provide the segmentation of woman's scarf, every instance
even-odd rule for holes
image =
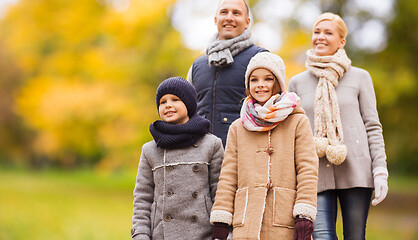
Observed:
[[[233,57],[239,53],[253,44],[252,40],[250,38],[251,34],[250,30],[246,29],[242,34],[234,38],[226,40],[219,40],[217,34],[214,41],[210,43],[206,51],[206,54],[208,58],[208,62],[210,66],[215,65],[213,66],[222,67],[227,66],[233,63],[234,61]]]
[[[288,117],[288,115],[292,113],[295,107],[299,105],[300,98],[293,92],[289,93],[283,92],[280,96],[280,94],[273,95],[263,106],[257,103],[254,99],[249,96],[245,99],[242,107],[240,115],[243,125],[247,130],[252,131],[268,131],[272,129]]]
[[[318,156],[322,157],[326,155],[328,160],[334,164],[341,164],[345,159],[347,153],[346,146],[343,144],[344,140],[339,107],[335,88],[337,88],[339,79],[342,78],[344,73],[347,72],[351,65],[351,60],[348,58],[344,49],[339,49],[334,55],[326,56],[315,56],[313,49],[307,50],[307,57],[306,66],[308,71],[315,76],[319,78],[318,84],[316,89],[314,107],[314,131],[315,143]]]
[[[208,133],[210,127],[210,123],[207,119],[203,118],[196,114],[189,119],[186,123],[177,125],[164,122],[165,121],[158,120],[154,122],[150,125],[149,129],[158,147],[166,149],[172,149],[183,148],[191,146],[198,140]]]

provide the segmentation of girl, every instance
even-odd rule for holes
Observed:
[[[155,121],[149,127],[154,140],[143,145],[134,192],[133,213],[133,225],[130,236],[135,240],[144,239],[210,239],[212,230],[209,220],[209,213],[213,203],[223,156],[222,140],[208,133],[210,125],[208,120],[196,115],[197,103],[197,94],[193,86],[185,80],[179,77],[166,79],[158,88],[156,96],[157,109],[162,120]]]
[[[233,226],[233,239],[291,239],[295,233],[295,239],[309,239],[312,232],[312,223],[316,215],[316,194],[318,159],[316,155],[309,122],[303,111],[298,105],[299,98],[296,94],[284,92],[285,86],[285,68],[282,59],[277,55],[267,52],[255,54],[248,64],[245,76],[245,80],[247,95],[241,110],[240,118],[233,122],[229,130],[223,163],[214,205],[211,212],[210,222],[214,225],[213,234],[213,239],[226,239],[228,224]]]
[[[343,48],[346,42],[347,28],[343,20],[337,15],[330,13],[324,13],[318,17],[313,25],[312,45],[313,49],[307,51],[306,71],[297,75],[290,80],[289,90],[300,94],[302,106],[306,111],[310,121],[315,138],[317,151],[319,157],[318,212],[314,227],[313,239],[336,239],[337,198],[339,199],[343,218],[343,229],[344,239],[365,239],[365,229],[373,187],[375,188],[375,197],[371,204],[376,205],[384,199],[388,190],[387,180],[388,176],[382,129],[378,116],[372,80],[368,72],[362,69],[351,66],[351,62]]]

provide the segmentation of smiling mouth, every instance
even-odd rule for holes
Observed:
[[[229,25],[224,25],[223,27],[227,29],[231,29],[235,28],[235,26]]]
[[[168,117],[172,116],[176,113],[171,111],[170,112],[166,112],[164,115]]]

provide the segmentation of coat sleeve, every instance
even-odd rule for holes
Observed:
[[[364,70],[364,78],[362,78],[359,95],[359,102],[361,115],[364,123],[367,134],[370,156],[372,160],[372,165],[373,175],[376,175],[380,173],[386,173],[388,176],[387,168],[386,157],[382,126],[379,119],[376,104],[375,91],[374,93],[373,83],[370,74]]]
[[[193,64],[192,64],[188,71],[187,75],[186,80],[192,84],[193,84],[192,75]]]
[[[296,83],[294,79],[296,78],[292,78],[289,80],[288,91],[289,92],[293,92],[297,93]]]
[[[134,197],[133,208],[133,219],[132,217],[133,226],[131,232],[131,237],[135,239],[151,239],[151,207],[154,200],[154,189],[153,172],[149,163],[146,157],[143,148],[141,155],[136,179],[135,188],[133,193]]]
[[[229,129],[225,151],[224,159],[223,161],[220,175],[214,204],[211,212],[210,221],[212,224],[218,222],[225,223],[231,225],[232,223],[232,218],[234,211],[234,203],[235,195],[237,188],[237,161],[238,157],[237,150],[237,140],[236,129],[233,123]]]
[[[222,163],[224,154],[224,148],[223,150],[222,140],[219,138],[217,138],[214,147],[212,158],[210,162],[209,169],[209,180],[211,199],[213,203],[214,201],[218,182]]]
[[[318,168],[319,160],[316,153],[312,134],[308,118],[304,114],[296,129],[295,138],[295,164],[297,176],[297,193],[296,200],[293,212],[293,216],[302,215],[311,219],[315,220],[317,209],[316,210],[317,194]]]

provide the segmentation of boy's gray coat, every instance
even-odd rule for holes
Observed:
[[[143,145],[134,192],[133,225],[130,236],[134,239],[211,239],[212,227],[209,222],[209,218],[217,187],[223,156],[223,149],[221,140],[212,134],[207,134],[192,146],[183,149],[167,150],[157,147],[154,140]]]

